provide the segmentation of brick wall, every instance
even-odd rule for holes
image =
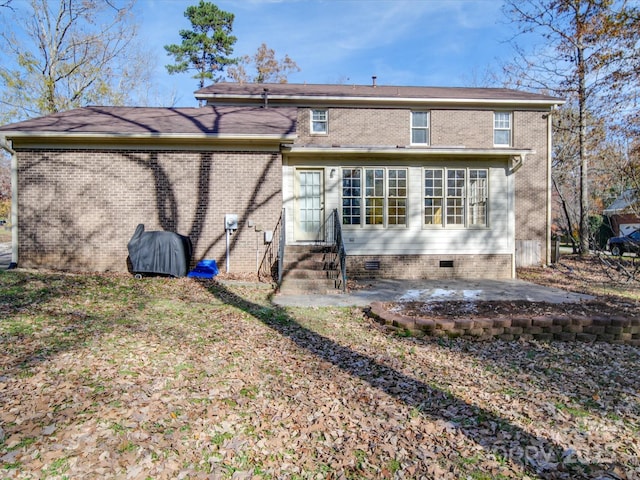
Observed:
[[[190,237],[194,247],[194,260],[215,259],[223,272],[226,258],[225,213],[234,213],[239,215],[239,230],[231,236],[230,272],[247,273],[256,271],[256,258],[261,259],[264,247],[262,230],[274,228],[281,212],[281,158],[279,153],[185,151],[97,150],[78,150],[32,150],[19,152],[19,264],[23,267],[44,267],[67,270],[96,271],[126,271],[127,245],[138,223],[144,223],[146,230],[174,231]]]
[[[541,249],[540,257],[544,263],[546,258],[547,218],[547,199],[550,186],[547,180],[547,122],[543,112],[528,112],[516,111],[513,120],[514,148],[529,148],[535,150],[535,154],[527,156],[524,165],[515,174],[515,228],[516,240],[540,240]]]
[[[510,255],[423,255],[369,256],[365,255],[359,256],[347,256],[347,267],[348,277],[354,279],[378,278],[435,279],[452,279],[463,278],[468,279],[481,278],[504,279],[512,278],[512,264]],[[379,269],[372,270],[367,268],[367,262],[379,262]],[[450,263],[444,263],[442,267],[440,262],[452,262],[452,267]]]
[[[523,166],[514,175],[515,192],[515,239],[527,245],[540,245],[540,251],[534,256],[544,263],[547,257],[547,205],[549,188],[547,173],[547,155],[548,123],[545,112],[514,110],[513,115],[513,148],[534,150],[536,154],[528,155]],[[328,108],[329,135],[310,135],[310,108],[299,108],[297,144],[356,146],[390,146],[410,144],[410,109],[364,109]],[[430,134],[432,147],[493,148],[493,110],[429,109],[431,113]]]
[[[602,342],[640,346],[640,319],[619,317],[590,316],[583,314],[564,315],[542,314],[534,317],[526,316],[503,317],[446,319],[411,317],[388,311],[382,302],[373,302],[368,314],[378,321],[392,328],[410,332],[418,336],[459,337],[475,340],[488,340],[496,338],[506,341],[520,340],[525,341],[535,340],[542,341],[577,341],[589,343]]]

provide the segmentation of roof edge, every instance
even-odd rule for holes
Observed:
[[[486,106],[497,105],[512,105],[543,106],[550,107],[562,105],[567,101],[560,99],[495,99],[436,97],[375,97],[316,95],[289,95],[269,94],[269,102],[289,103],[304,102],[314,102],[344,104],[379,104],[402,105],[410,104],[425,105],[482,105]],[[264,102],[264,95],[252,94],[247,95],[208,93],[201,94],[195,93],[196,99],[203,100],[227,100]]]

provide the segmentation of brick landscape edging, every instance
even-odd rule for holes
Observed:
[[[388,311],[382,302],[373,302],[367,311],[368,315],[384,325],[407,331],[415,335],[459,337],[481,340],[498,339],[507,341],[516,340],[563,341],[602,342],[640,346],[640,319],[617,316],[549,315],[466,319],[435,319],[405,316]]]

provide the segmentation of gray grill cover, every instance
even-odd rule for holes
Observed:
[[[144,232],[144,224],[139,224],[128,244],[129,257],[132,272],[136,274],[143,273],[175,276],[180,277],[187,275],[191,259],[192,249],[189,237],[183,236],[176,233],[163,231],[154,231]]]

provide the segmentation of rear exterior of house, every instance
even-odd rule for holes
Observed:
[[[170,230],[189,236],[194,244],[194,260],[213,259],[233,273],[255,274],[281,233],[284,256],[295,245],[332,245],[340,229],[348,277],[431,278],[513,278],[516,264],[546,263],[549,255],[551,126],[549,114],[560,99],[503,89],[322,85],[218,83],[196,92],[196,97],[208,103],[201,109],[86,108],[1,127],[0,136],[13,155],[17,181],[16,248],[21,266],[101,271],[126,269],[126,243],[140,222],[149,230]],[[224,223],[225,213],[238,215],[238,229],[227,234]],[[275,266],[277,253],[270,252],[266,262]]]

